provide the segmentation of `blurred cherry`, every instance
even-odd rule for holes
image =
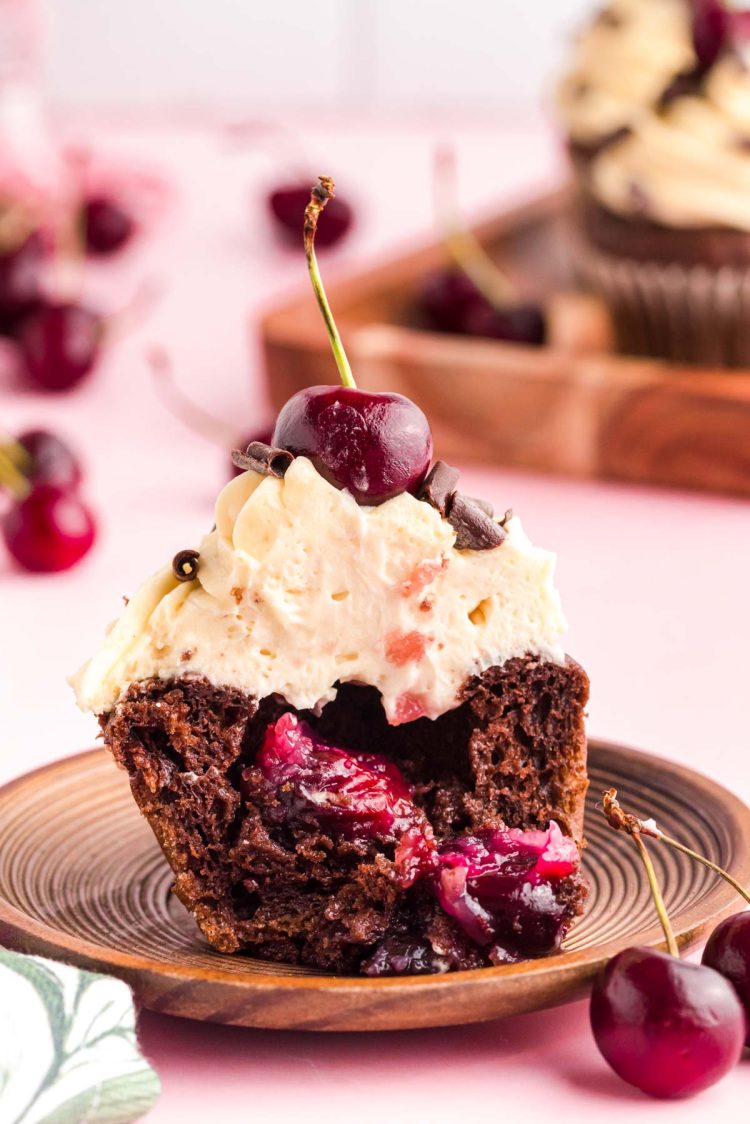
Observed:
[[[24,373],[30,383],[39,388],[51,391],[67,390],[77,385],[94,367],[99,359],[105,324],[100,314],[81,304],[73,302],[48,302],[24,319],[18,333]]]
[[[29,462],[25,472],[26,477],[32,482],[53,484],[64,489],[75,489],[80,485],[82,478],[81,466],[72,450],[60,437],[50,431],[40,429],[26,431],[16,438],[17,444],[28,454]]]
[[[309,200],[310,192],[308,184],[299,182],[280,185],[268,195],[268,205],[272,216],[280,233],[290,242],[298,244],[305,211]],[[315,240],[319,247],[330,247],[339,242],[348,232],[354,220],[353,208],[345,201],[333,198],[321,219]]]
[[[40,232],[34,230],[17,245],[0,253],[0,334],[13,334],[24,317],[35,310],[42,302],[42,278],[48,255],[47,246]]]
[[[3,518],[1,526],[3,538],[10,554],[21,567],[31,572],[57,572],[69,569],[78,563],[92,548],[96,535],[95,521],[90,511],[74,492],[52,484],[40,483],[34,485],[25,497],[14,502]]]
[[[86,250],[96,256],[107,256],[120,250],[134,235],[136,227],[133,217],[118,200],[111,196],[102,194],[92,196],[84,202],[81,214]]]

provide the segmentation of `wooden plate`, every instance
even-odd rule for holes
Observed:
[[[480,1021],[559,1004],[580,995],[600,965],[617,950],[633,943],[656,945],[662,941],[634,845],[608,828],[594,805],[604,788],[614,783],[627,804],[726,867],[744,884],[750,883],[750,811],[725,789],[689,770],[637,751],[597,742],[590,745],[590,793],[585,866],[591,885],[590,905],[559,956],[534,962],[436,977],[370,980],[327,976],[209,950],[188,914],[170,892],[171,871],[130,797],[127,780],[103,750],[90,751],[37,770],[0,789],[0,941],[13,948],[65,960],[122,977],[130,983],[142,1005],[157,1011],[209,1021],[255,1027],[339,1031],[425,1027]],[[705,869],[663,846],[651,848],[673,922],[682,946],[694,945],[709,925],[741,905],[729,887]]]
[[[618,354],[592,347],[591,310],[564,305],[555,346],[531,347],[492,340],[434,333],[419,321],[418,297],[426,278],[447,265],[446,247],[435,241],[344,277],[326,269],[326,288],[359,385],[367,389],[398,391],[415,400],[429,416],[438,455],[447,460],[483,462],[568,475],[605,478],[750,495],[750,370],[721,370]],[[521,292],[543,299],[573,288],[570,263],[570,196],[564,189],[496,214],[474,230]],[[260,328],[272,402],[277,408],[302,387],[335,381],[335,371],[323,323],[309,284],[300,286],[300,292],[268,311]]]

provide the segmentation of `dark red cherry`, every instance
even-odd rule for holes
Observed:
[[[305,210],[310,198],[310,188],[308,182],[292,183],[282,185],[268,195],[268,205],[278,230],[289,243],[299,244]],[[354,215],[353,208],[346,202],[337,198],[332,198],[320,219],[316,235],[316,246],[321,247],[330,247],[340,241],[348,232],[353,223]]]
[[[81,467],[75,455],[68,445],[55,434],[45,430],[30,430],[17,437],[17,443],[23,447],[30,457],[30,463],[25,472],[26,477],[33,483],[42,483],[53,484],[61,488],[73,490],[79,486],[82,478]]]
[[[597,1046],[607,1062],[622,1079],[653,1097],[672,1098],[695,1094],[715,1084],[735,1066],[741,1054],[746,1035],[745,1013],[730,983],[716,971],[649,948],[633,946],[612,958],[594,984],[590,1008],[591,1024]]]
[[[546,323],[543,311],[538,305],[531,303],[520,303],[504,309],[495,309],[483,300],[467,308],[464,320],[464,331],[469,335],[535,346],[543,345],[546,338]]]
[[[21,567],[32,572],[56,572],[66,570],[78,563],[90,550],[95,540],[96,528],[92,514],[75,493],[51,484],[42,483],[34,486],[26,497],[13,505],[2,519],[2,534],[9,552]]]
[[[24,320],[18,333],[25,373],[31,383],[46,390],[57,391],[66,390],[76,385],[92,370],[98,359],[104,331],[104,321],[99,314],[81,304],[71,303],[47,303]]]
[[[691,0],[692,10],[692,33],[693,43],[700,71],[706,71],[713,65],[726,44],[729,33],[730,19],[728,11],[722,0]]]
[[[425,478],[432,459],[432,437],[427,419],[419,407],[405,397],[395,393],[376,393],[343,386],[314,386],[297,392],[280,410],[273,436],[273,444],[310,459],[322,476],[337,487],[349,490],[359,504],[378,504],[404,492],[416,493]]]
[[[559,947],[569,923],[569,914],[564,894],[558,893],[563,881],[577,874],[580,866],[580,856],[573,840],[563,835],[558,825],[552,821],[548,831],[484,830],[443,845],[439,850],[439,870],[435,877],[435,891],[439,903],[476,944],[493,947],[495,963],[516,959],[519,952],[528,957],[550,952]]]
[[[86,251],[97,256],[105,256],[115,253],[129,241],[135,232],[135,224],[134,219],[121,203],[112,197],[103,194],[93,196],[86,200],[82,208],[81,217],[84,232]]]
[[[750,1046],[750,911],[729,917],[721,922],[713,932],[705,948],[702,959],[704,964],[718,972],[732,984],[744,1008],[748,1025],[746,1045]]]
[[[41,234],[36,231],[29,234],[19,245],[0,254],[0,334],[13,334],[22,319],[38,307],[42,299],[42,277],[47,258],[47,247]]]
[[[484,299],[466,274],[459,270],[447,270],[429,275],[423,285],[419,298],[419,308],[429,327],[437,331],[459,334],[465,334],[467,314],[471,308],[477,305],[486,305]]]

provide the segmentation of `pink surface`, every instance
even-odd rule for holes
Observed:
[[[88,386],[66,398],[41,398],[0,383],[1,426],[10,430],[45,423],[68,435],[86,456],[89,494],[101,513],[102,533],[96,553],[70,575],[35,578],[15,573],[0,556],[0,781],[93,743],[96,723],[77,711],[64,678],[88,656],[126,593],[179,548],[194,545],[212,519],[212,501],[226,474],[226,454],[191,435],[154,399],[144,355],[153,342],[168,348],[183,386],[240,434],[264,416],[261,376],[254,339],[248,356],[247,315],[305,279],[302,255],[280,250],[266,228],[262,197],[278,163],[264,150],[231,146],[218,128],[122,124],[91,132],[111,155],[159,165],[179,185],[173,216],[119,264],[90,271],[92,288],[115,310],[145,276],[164,282],[164,297],[148,321],[117,344]],[[746,596],[750,524],[748,504],[725,499],[544,478],[501,471],[466,469],[466,489],[519,512],[532,539],[559,551],[559,582],[571,626],[568,648],[588,669],[592,680],[591,733],[641,746],[704,770],[750,801],[746,707],[750,605]],[[750,1063],[746,1060],[726,1082],[691,1103],[664,1104],[645,1101],[610,1075],[591,1042],[584,1003],[560,1010],[482,1026],[383,1036],[332,1036],[249,1032],[142,1014],[142,1039],[164,1083],[163,1097],[148,1119],[156,1124],[212,1119],[227,1124],[256,1120],[453,1122],[458,1119],[541,1119],[553,1109],[556,1120],[624,1120],[729,1121],[750,1095]],[[430,230],[429,183],[433,131],[331,122],[306,135],[313,172],[330,171],[362,213],[357,234],[323,264],[327,276]],[[560,170],[553,144],[537,127],[506,135],[484,128],[464,130],[459,144],[464,202],[469,211],[555,180]],[[400,187],[389,196],[381,189],[386,173],[396,173]],[[251,188],[257,196],[255,221],[251,221]]]

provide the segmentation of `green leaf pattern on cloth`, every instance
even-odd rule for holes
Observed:
[[[138,1051],[135,1029],[135,1012],[131,992],[124,982],[54,962],[0,950],[0,1121],[4,1124],[130,1124],[146,1115],[160,1092],[158,1077]]]

